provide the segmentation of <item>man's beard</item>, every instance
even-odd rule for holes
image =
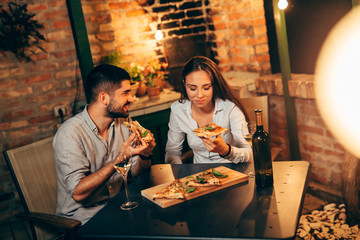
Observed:
[[[106,116],[112,118],[127,118],[129,115],[129,113],[124,111],[123,107],[130,104],[130,103],[123,104],[125,105],[121,107],[116,107],[112,100],[110,100],[110,102],[106,109]]]

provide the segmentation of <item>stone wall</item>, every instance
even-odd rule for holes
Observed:
[[[153,24],[161,20],[165,38],[179,37],[183,35],[200,34],[205,34],[212,49],[216,54],[216,58],[224,72],[232,70],[257,72],[262,74],[270,72],[270,67],[263,4],[263,0],[240,0],[236,1],[218,0],[153,0],[149,1],[137,0],[82,0],[82,4],[93,60],[96,65],[101,57],[112,51],[119,50],[124,54],[127,61],[144,61],[150,57],[155,56],[160,58],[164,57],[163,46],[155,41]],[[0,111],[0,151],[13,148],[54,135],[59,121],[54,115],[54,107],[60,105],[66,106],[68,114],[66,118],[70,117],[77,89],[81,101],[84,97],[74,42],[67,10],[66,1],[45,0],[37,1],[23,0],[16,3],[28,3],[28,10],[36,15],[36,19],[46,27],[41,32],[47,40],[42,45],[46,52],[39,51],[34,54],[30,63],[19,62],[10,52],[0,52],[0,99],[2,103]],[[19,199],[2,154],[0,154],[0,222],[10,219],[22,209]]]

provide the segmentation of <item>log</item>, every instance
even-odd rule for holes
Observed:
[[[346,152],[344,160],[342,167],[342,188],[347,214],[347,223],[351,226],[358,224],[360,224],[360,159],[350,153]]]

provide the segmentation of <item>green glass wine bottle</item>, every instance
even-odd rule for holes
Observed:
[[[255,109],[256,123],[256,131],[252,137],[252,144],[254,161],[255,171],[255,182],[257,186],[263,188],[273,186],[273,175],[271,155],[270,135],[265,131],[263,127],[262,114],[262,109]]]

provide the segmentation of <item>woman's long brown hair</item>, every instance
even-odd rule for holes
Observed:
[[[188,75],[193,72],[202,70],[206,72],[210,78],[213,86],[214,91],[212,100],[215,101],[216,98],[219,98],[223,100],[227,99],[234,103],[244,114],[246,119],[248,120],[248,117],[245,111],[238,98],[234,95],[233,91],[229,86],[221,74],[217,66],[213,61],[208,58],[201,56],[195,56],[188,61],[184,66],[182,72],[182,87],[180,91],[181,93],[181,99],[178,101],[182,102],[186,99],[189,99],[186,91],[185,84],[185,80]]]

